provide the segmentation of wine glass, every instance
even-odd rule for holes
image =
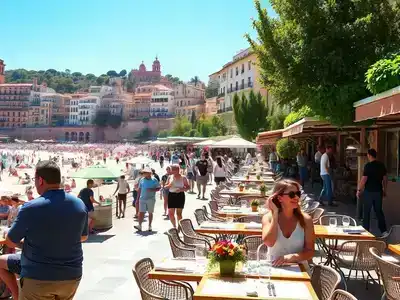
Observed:
[[[258,274],[258,268],[257,251],[255,250],[248,250],[247,253],[247,272],[251,274]]]
[[[334,229],[334,231],[337,226],[337,219],[335,217],[331,217],[330,219],[329,217],[329,227]]]
[[[350,226],[350,218],[347,216],[343,216],[342,221],[343,226],[346,227]]]
[[[268,284],[270,280],[271,276],[272,265],[274,258],[273,256],[264,251],[258,251],[259,271],[259,275],[260,283],[264,284],[266,283]]]

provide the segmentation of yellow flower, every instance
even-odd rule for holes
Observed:
[[[233,250],[229,251],[229,256],[233,256],[235,254]]]

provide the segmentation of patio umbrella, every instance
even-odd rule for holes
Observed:
[[[103,165],[93,165],[95,166],[90,166],[78,171],[74,174],[72,174],[72,178],[93,179],[113,179],[117,178],[121,175],[123,174],[123,171],[113,170]]]
[[[213,148],[238,148],[242,149],[247,148],[255,148],[257,147],[255,143],[250,142],[242,138],[238,137],[233,137],[228,139],[217,142],[210,146]]]

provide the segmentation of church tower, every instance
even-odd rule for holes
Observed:
[[[161,66],[157,56],[156,57],[154,63],[153,61],[152,70],[154,72],[160,72],[161,74]]]
[[[0,84],[4,84],[5,82],[5,76],[4,74],[5,70],[5,66],[4,61],[0,59]]]

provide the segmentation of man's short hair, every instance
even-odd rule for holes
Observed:
[[[329,145],[325,148],[328,150],[329,149],[333,150],[333,146],[331,145]]]
[[[48,184],[60,184],[61,182],[61,172],[59,167],[54,161],[50,160],[43,160],[45,161],[38,162],[36,166],[35,177],[40,177]]]
[[[372,156],[373,158],[377,158],[377,151],[374,149],[372,148],[367,151],[368,155]]]
[[[87,179],[87,186],[91,184],[94,184],[94,180],[93,179],[89,179],[88,181]]]
[[[125,179],[125,175],[121,175],[120,177],[121,179]]]

